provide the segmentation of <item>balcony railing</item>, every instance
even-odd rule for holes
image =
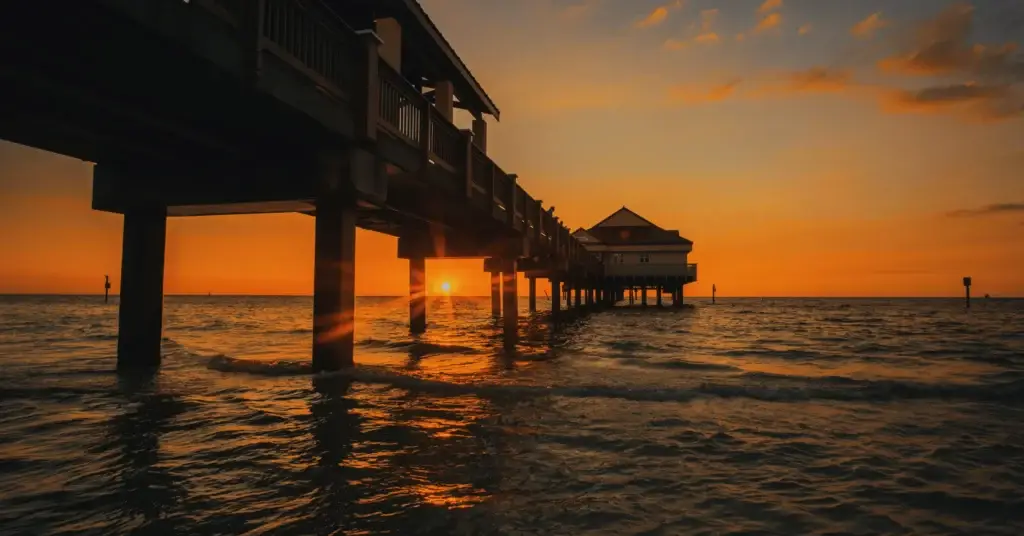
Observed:
[[[564,258],[583,259],[582,246],[571,236],[569,229],[556,220],[499,166],[471,142],[471,134],[460,130],[439,112],[421,92],[385,61],[379,60],[376,66],[376,90],[375,117],[370,117],[379,130],[424,152],[426,161],[465,183],[463,190],[472,205],[511,227],[528,234],[543,247],[558,250],[553,253]],[[227,22],[239,34],[245,54],[271,53],[310,79],[323,91],[340,101],[361,96],[359,58],[366,50],[363,39],[320,0],[193,0],[197,6]]]

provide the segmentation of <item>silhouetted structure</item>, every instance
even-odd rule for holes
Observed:
[[[692,251],[693,242],[680,236],[679,231],[663,229],[624,206],[589,229],[578,229],[572,235],[582,243],[587,251],[602,263],[603,272],[595,275],[593,279],[582,279],[574,282],[586,286],[588,295],[596,290],[600,292],[605,303],[611,305],[622,288],[639,289],[641,305],[646,306],[648,289],[655,290],[655,304],[662,307],[662,295],[666,292],[672,294],[674,306],[682,306],[684,299],[684,287],[687,283],[696,282],[698,265],[687,263],[688,253]]]
[[[410,329],[416,333],[425,330],[425,258],[487,258],[496,313],[501,314],[496,282],[503,282],[507,341],[516,342],[515,272],[525,270],[551,280],[553,290],[563,281],[597,280],[603,269],[555,216],[487,155],[487,115],[498,118],[499,110],[415,0],[82,0],[58,6],[33,1],[0,6],[0,113],[0,138],[94,162],[93,209],[124,214],[118,368],[152,367],[160,362],[166,218],[212,214],[299,212],[315,217],[314,320],[313,365],[316,370],[335,369],[353,364],[355,227],[398,236],[398,256],[410,260]],[[461,130],[452,123],[456,107],[473,116],[471,129]]]
[[[109,279],[109,275],[105,275],[104,292],[104,302],[105,304],[109,302],[109,292],[111,288],[111,284]]]
[[[970,289],[972,282],[972,277],[963,277],[963,284],[965,288],[965,293],[966,307],[970,308],[971,304]]]
[[[712,304],[715,304],[716,302],[716,296],[717,288],[715,284],[713,284],[712,291]]]

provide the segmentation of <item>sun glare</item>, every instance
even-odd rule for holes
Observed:
[[[440,287],[441,287],[442,292],[446,293],[446,294],[451,292],[451,286],[450,282],[446,281],[445,281],[443,282],[442,282]]]

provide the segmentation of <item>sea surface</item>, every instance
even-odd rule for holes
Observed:
[[[977,300],[968,312],[960,300],[722,299],[715,305],[699,298],[683,309],[624,308],[582,316],[552,330],[545,314],[521,314],[521,347],[512,355],[501,350],[501,324],[490,317],[487,299],[430,297],[427,334],[417,339],[408,335],[406,299],[359,298],[356,326],[358,368],[348,373],[311,375],[311,299],[274,297],[167,297],[162,368],[153,378],[115,375],[117,305],[95,297],[0,297],[0,534],[523,534],[556,535],[603,534],[1024,534],[1024,300]]]

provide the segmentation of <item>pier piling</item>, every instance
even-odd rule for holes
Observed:
[[[117,370],[146,369],[159,367],[161,360],[162,310],[167,211],[163,206],[128,210],[124,216],[118,338],[117,351]]]
[[[426,290],[425,257],[409,258],[410,294],[410,331],[415,334],[426,332]]]
[[[497,318],[501,316],[501,272],[491,272],[491,306],[492,316]]]
[[[507,348],[513,348],[518,342],[518,300],[517,277],[515,261],[509,261],[510,266],[502,271],[502,284],[504,324],[504,346]]]
[[[537,311],[536,298],[536,278],[530,277],[528,280],[528,294],[529,292],[528,300],[529,312],[533,313]]]
[[[317,199],[315,221],[315,256],[313,314],[314,318],[312,367],[315,372],[337,370],[354,365],[355,248],[356,209],[350,201],[340,198],[341,194],[333,193]]]

